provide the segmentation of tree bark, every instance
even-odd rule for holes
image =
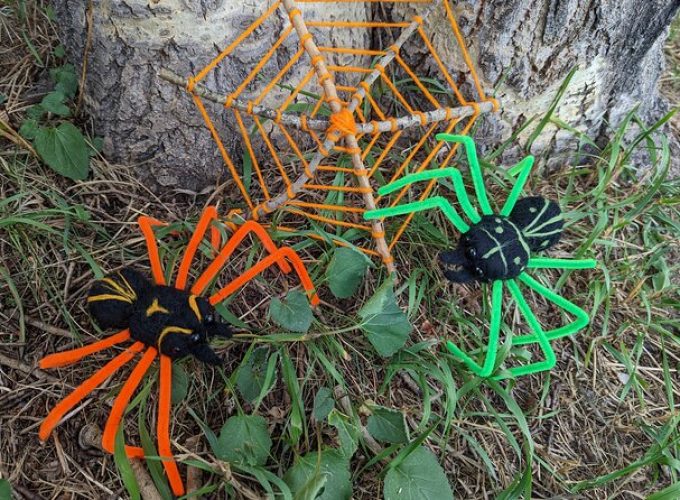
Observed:
[[[663,47],[670,25],[680,6],[680,0],[469,0],[454,3],[456,16],[481,77],[488,87],[496,88],[502,111],[501,115],[482,120],[476,139],[478,143],[494,147],[507,138],[530,118],[544,116],[562,84],[572,68],[578,68],[555,112],[556,116],[596,140],[606,138],[637,103],[640,116],[650,122],[656,121],[669,107],[659,93],[658,83],[665,66]],[[533,154],[550,153],[553,157],[547,164],[565,165],[565,152],[573,151],[579,141],[573,134],[550,124],[531,146]],[[436,33],[433,43],[441,52],[450,47],[450,30],[442,18],[432,28]],[[514,161],[522,154],[520,144],[524,145],[532,127],[518,137],[517,146],[506,151],[507,161]],[[401,18],[409,8],[396,3],[389,17]],[[464,75],[465,67],[461,58],[451,57],[452,65]],[[432,61],[423,61],[424,66],[432,65]]]
[[[187,77],[205,65],[272,3],[253,0],[54,0],[63,41],[77,66],[81,67],[85,55],[88,61],[84,104],[95,121],[97,133],[105,137],[104,152],[111,161],[136,165],[140,177],[152,186],[198,190],[214,183],[226,167],[191,100],[184,92],[158,77],[161,67]],[[680,0],[467,0],[452,4],[485,87],[497,87],[503,114],[483,120],[476,137],[481,144],[497,145],[532,116],[545,114],[555,93],[572,67],[579,66],[555,114],[592,137],[605,136],[637,102],[642,116],[652,121],[666,108],[656,86],[663,68],[663,43],[669,24],[680,6]],[[234,89],[274,43],[288,22],[280,10],[271,22],[261,27],[203,82],[212,90]],[[322,8],[325,18],[400,20],[414,9],[407,4],[331,3],[303,4],[299,7],[310,16]],[[459,78],[466,78],[462,59],[452,53],[452,35],[442,16],[428,19],[428,32],[434,32],[433,43]],[[550,126],[531,147],[533,153],[556,153],[574,148],[574,135]],[[228,150],[237,162],[242,156],[240,134],[228,112],[212,115]],[[355,31],[329,30],[328,38],[316,42],[368,48],[377,42]],[[282,51],[264,69],[264,82],[279,71],[300,47],[293,35],[282,44]],[[402,53],[426,74],[435,64],[426,54],[424,48],[413,41]],[[309,60],[300,60],[282,84],[295,85],[309,68]],[[275,103],[288,91],[276,89],[266,102]],[[343,55],[342,64],[355,64],[354,56]],[[509,161],[521,151],[509,149]],[[86,21],[90,8],[92,23]],[[526,133],[517,143],[524,144]],[[250,90],[261,90],[263,83]]]
[[[94,120],[96,133],[104,137],[104,153],[110,161],[134,165],[141,179],[154,188],[175,188],[199,190],[224,177],[224,162],[192,100],[187,93],[157,76],[162,68],[188,77],[202,68],[258,17],[274,0],[54,0],[61,39],[74,63],[80,70],[85,56],[87,60],[85,88],[85,107]],[[236,88],[277,39],[288,22],[280,8],[268,23],[262,25],[234,51],[227,64],[222,64],[202,82],[216,92]],[[236,123],[227,112],[211,115],[235,161],[242,157],[242,146]],[[320,8],[331,17],[341,11],[358,20],[366,20],[371,10],[362,4],[321,4],[300,6],[302,11],[312,13]],[[264,78],[274,76],[300,48],[296,36],[290,36],[282,45],[282,49],[263,70]],[[347,36],[354,36],[353,45],[362,46],[368,42],[357,38],[357,32],[336,31],[329,34],[322,44],[348,44]],[[300,61],[281,84],[296,85],[309,68],[309,61]],[[274,89],[264,104],[277,102],[287,91]],[[353,64],[354,56],[346,55],[341,57],[346,64]],[[255,85],[250,92],[262,89],[263,85]],[[88,11],[92,20],[88,24]]]

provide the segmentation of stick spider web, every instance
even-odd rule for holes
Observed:
[[[438,132],[467,134],[480,115],[499,109],[497,100],[487,96],[474,67],[449,0],[276,0],[205,67],[187,79],[162,69],[159,76],[187,89],[212,135],[245,208],[231,212],[233,219],[259,220],[281,208],[274,218],[277,230],[356,247],[368,255],[381,258],[390,271],[394,270],[392,251],[411,221],[409,216],[395,232],[386,237],[381,221],[364,222],[361,216],[365,212],[385,205],[386,201],[376,191],[380,185],[396,180],[409,171],[422,171],[428,168],[445,168],[455,155],[455,148],[441,153],[444,142],[434,138]],[[371,5],[383,3],[409,4],[417,14],[400,21],[384,22],[326,18],[328,6]],[[249,68],[237,88],[219,89],[219,72],[242,70],[233,57],[247,58],[247,42],[272,31],[278,33],[266,54]],[[354,30],[360,40],[370,35],[372,40],[393,40],[371,49],[325,44],[330,30]],[[227,119],[242,141],[244,162],[239,167],[224,144],[225,131],[219,128]],[[440,21],[440,35],[449,39],[457,51],[458,68],[440,55],[434,40],[435,30],[428,21]],[[436,78],[420,78],[412,68],[408,54],[422,48]],[[469,90],[458,84],[451,74],[462,70],[470,76]],[[288,60],[280,69],[270,67],[279,59]],[[277,90],[286,87],[289,95],[274,96]],[[390,203],[397,204],[406,193],[406,188]],[[210,102],[222,105],[212,110]],[[424,196],[435,186],[430,183]]]
[[[596,268],[597,262],[593,259],[572,259],[533,257],[527,248],[529,257],[526,267],[513,279],[493,279],[491,285],[491,303],[490,324],[487,345],[483,352],[483,361],[479,363],[450,340],[446,344],[449,351],[466,365],[470,371],[483,378],[490,377],[497,380],[550,370],[556,365],[556,357],[550,342],[573,334],[589,324],[589,316],[583,309],[543,285],[529,274],[527,270],[550,269],[575,270]],[[407,176],[380,188],[379,193],[385,196],[422,181],[434,182],[447,178],[452,181],[457,200],[470,224],[463,219],[454,206],[444,196],[422,197],[417,201],[366,212],[363,216],[369,220],[405,215],[411,216],[415,213],[438,208],[457,230],[464,235],[481,222],[483,217],[510,216],[519,199],[534,164],[534,158],[529,156],[507,171],[509,176],[516,178],[508,197],[498,214],[492,209],[481,170],[474,141],[470,137],[445,134],[439,134],[438,139],[463,145],[468,161],[476,200],[482,215],[473,204],[466,190],[462,174],[458,168],[448,168],[424,171]],[[503,293],[505,287],[508,291],[531,330],[530,334],[511,336],[511,346],[538,344],[544,356],[543,360],[507,369],[491,377],[497,366],[497,357],[503,310]],[[571,323],[545,331],[524,296],[520,284],[541,296],[559,308],[575,317]],[[503,252],[502,246],[496,250]],[[543,246],[548,247],[546,239]]]

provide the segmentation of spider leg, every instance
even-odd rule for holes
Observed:
[[[492,215],[493,213],[487,195],[477,153],[475,144],[472,138],[465,136],[444,133],[440,133],[435,136],[437,140],[442,140],[448,142],[460,143],[464,146],[470,169],[476,196],[484,215]]]
[[[187,246],[186,251],[182,259],[178,272],[175,285],[179,290],[185,288],[191,264],[196,252],[213,220],[217,219],[217,209],[213,206],[208,206],[203,212],[199,220]]]
[[[364,219],[368,220],[412,213],[437,208],[441,209],[445,215],[458,230],[464,233],[470,229],[469,225],[463,220],[448,200],[440,196],[435,196],[421,201],[368,211],[364,215]]]
[[[264,228],[254,221],[246,221],[232,236],[221,250],[217,257],[213,261],[198,279],[191,289],[192,293],[199,295],[206,289],[209,284],[222,269],[227,261],[241,242],[248,234],[253,233],[261,240],[266,249],[271,255],[275,254],[278,250],[276,246]],[[280,259],[277,263],[283,272],[287,274],[291,271],[290,265],[284,259]]]
[[[313,284],[302,261],[295,251],[288,247],[283,247],[278,250],[257,263],[210,297],[210,303],[214,305],[222,301],[239,289],[239,288],[269,267],[282,259],[287,258],[293,266],[301,281],[303,287],[307,293],[313,306],[319,304],[319,298],[315,292]]]
[[[165,285],[166,283],[161,263],[155,235],[153,229],[154,226],[165,225],[164,223],[154,218],[146,216],[140,216],[138,219],[138,224],[142,232],[145,239],[150,261],[152,274],[157,285]]]
[[[508,216],[512,211],[525,185],[535,161],[534,156],[528,156],[519,163],[508,171],[513,175],[519,170],[519,175],[501,211],[501,215]]]
[[[545,357],[545,360],[530,364],[511,368],[504,374],[494,377],[497,381],[512,376],[516,377],[524,375],[536,373],[552,369],[556,363],[556,357],[548,339],[542,328],[522,294],[515,280],[508,280],[508,287],[522,314],[529,324]]]
[[[157,431],[159,456],[163,459],[163,463],[172,491],[176,496],[180,496],[184,495],[185,491],[179,471],[172,452],[170,438],[171,386],[172,388],[172,360],[168,356],[160,355],[159,398]]]
[[[488,344],[483,365],[481,366],[449,340],[447,343],[447,349],[454,355],[462,360],[470,370],[479,376],[484,378],[488,377],[493,371],[496,361],[501,320],[502,304],[503,280],[497,280],[493,282],[491,305],[491,320]]]
[[[79,348],[56,353],[46,356],[39,361],[39,368],[46,369],[66,366],[74,363],[89,355],[103,350],[129,339],[131,335],[127,329],[103,339]]]
[[[597,261],[594,259],[570,259],[548,258],[531,258],[528,263],[528,268],[540,268],[567,269],[573,270],[582,269],[594,269],[597,265]]]
[[[589,316],[585,311],[571,302],[545,287],[526,273],[522,273],[519,278],[525,285],[577,318],[571,323],[545,332],[546,338],[550,341],[574,334],[589,323]],[[526,335],[513,338],[513,345],[522,345],[537,342],[539,339],[537,335]]]
[[[118,429],[126,408],[135,391],[141,382],[146,373],[156,357],[157,353],[156,349],[149,347],[133,370],[117,396],[103,432],[102,447],[110,453],[114,453],[115,440]],[[136,447],[126,446],[126,453],[129,458],[141,458],[145,455],[142,448]]]
[[[58,403],[46,417],[42,423],[39,430],[39,438],[43,441],[45,441],[64,415],[77,404],[112,375],[121,367],[133,358],[135,354],[143,350],[144,344],[140,342],[136,342],[122,353],[115,357],[89,378],[82,383],[70,394]]]

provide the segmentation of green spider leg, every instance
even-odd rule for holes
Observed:
[[[519,175],[501,211],[501,216],[509,216],[523,190],[535,161],[534,156],[528,156],[508,171],[510,175],[515,175],[519,171]]]
[[[541,284],[525,272],[517,278],[527,286],[576,318],[573,322],[563,326],[545,332],[546,338],[550,341],[574,334],[588,324],[590,320],[589,315],[582,309],[573,303],[552,291]],[[513,337],[512,345],[523,345],[533,343],[539,341],[539,337],[535,334]]]
[[[493,211],[489,202],[479,161],[474,140],[467,136],[456,135],[452,134],[441,133],[434,136],[437,140],[462,144],[465,150],[469,165],[476,196],[483,215],[492,215]]]
[[[486,378],[491,374],[494,369],[496,361],[501,320],[502,310],[503,281],[499,280],[493,282],[492,288],[491,309],[491,321],[489,334],[489,338],[484,361],[482,367],[452,342],[448,341],[446,345],[449,351],[454,355],[463,361],[472,372],[481,377]]]
[[[598,262],[594,259],[571,259],[549,258],[530,258],[528,264],[528,268],[544,269],[548,268],[555,269],[566,269],[570,270],[591,269],[595,268]]]
[[[495,381],[511,377],[517,377],[549,370],[555,366],[556,362],[556,356],[551,346],[548,338],[524,297],[515,280],[508,280],[507,285],[522,314],[533,331],[532,337],[535,337],[544,355],[545,360],[521,366],[510,368],[506,372],[494,377]],[[512,345],[517,345],[513,337]]]
[[[369,220],[424,211],[434,208],[439,208],[457,229],[463,233],[467,232],[470,228],[468,224],[463,220],[455,209],[446,198],[439,196],[435,196],[424,200],[385,208],[368,211],[364,213],[364,219]]]

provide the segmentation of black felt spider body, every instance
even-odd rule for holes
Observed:
[[[201,361],[211,364],[219,364],[221,360],[210,347],[208,343],[213,337],[231,338],[232,332],[227,324],[219,322],[215,309],[207,299],[177,288],[163,285],[152,284],[142,274],[131,268],[125,268],[118,272],[112,273],[95,282],[90,291],[87,300],[90,312],[101,328],[129,329],[132,338],[145,344],[174,359],[192,355]]]
[[[460,283],[475,281],[487,282],[517,278],[526,268],[533,253],[546,250],[555,245],[561,237],[563,226],[563,218],[560,208],[556,203],[538,196],[520,198],[508,216],[499,214],[483,215],[478,222],[471,225],[469,230],[461,236],[455,250],[440,253],[439,260],[446,268],[444,274],[449,280]]]

